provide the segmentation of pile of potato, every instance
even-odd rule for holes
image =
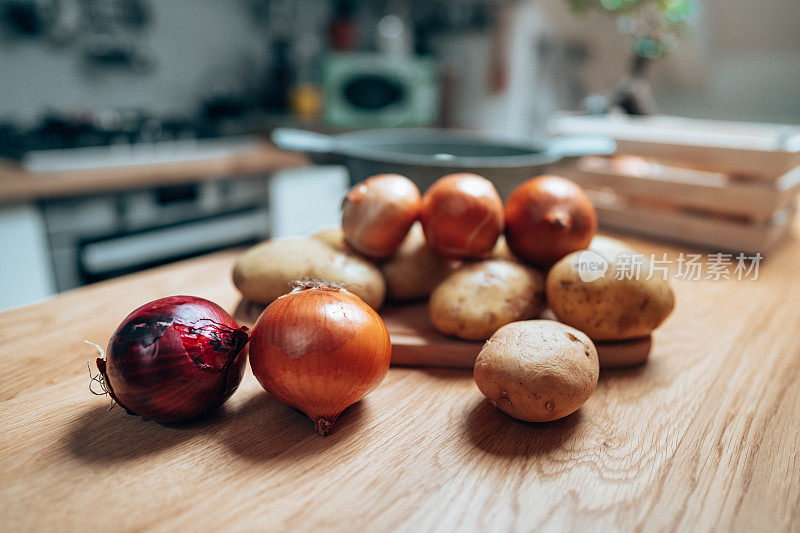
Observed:
[[[648,336],[673,311],[674,295],[668,282],[656,276],[633,278],[615,275],[618,257],[632,257],[636,253],[618,240],[596,236],[596,216],[592,204],[577,184],[557,176],[540,176],[521,184],[503,204],[491,181],[473,174],[452,174],[435,182],[423,197],[411,180],[399,175],[377,175],[354,186],[343,201],[341,227],[324,230],[308,238],[271,240],[247,250],[234,266],[233,281],[245,299],[265,305],[290,290],[292,281],[308,277],[337,282],[377,310],[385,303],[427,300],[431,324],[442,334],[469,340],[487,340],[475,363],[475,380],[480,389],[495,406],[516,418],[531,421],[555,420],[576,411],[595,389],[601,364],[594,341],[613,342]],[[586,275],[587,258],[605,268],[595,276]],[[559,321],[535,319],[548,305]],[[636,254],[641,272],[647,272],[647,260]]]

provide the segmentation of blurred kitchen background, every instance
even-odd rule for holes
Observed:
[[[372,127],[427,126],[468,129],[518,140],[553,134],[554,119],[568,113],[635,113],[793,125],[800,124],[800,5],[794,0],[365,0],[0,0],[0,242],[5,253],[0,266],[0,309],[26,304],[82,285],[212,251],[253,243],[266,237],[308,233],[338,223],[339,201],[352,180],[343,166],[310,166],[305,155],[280,151],[268,143],[270,130],[286,125],[330,134]],[[558,129],[577,129],[562,122]]]

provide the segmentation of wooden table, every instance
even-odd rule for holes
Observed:
[[[241,388],[223,408],[201,424],[167,427],[109,408],[107,399],[89,394],[86,361],[97,356],[83,338],[104,344],[126,313],[145,301],[169,294],[188,293],[209,298],[232,310],[239,300],[229,278],[234,252],[226,252],[73,291],[42,304],[0,314],[0,512],[4,531],[102,530],[245,530],[250,531],[343,530],[584,530],[800,530],[800,349],[797,338],[800,315],[800,247],[796,234],[762,263],[757,281],[676,281],[677,309],[657,333],[650,361],[642,367],[602,372],[596,392],[579,412],[551,424],[528,424],[515,421],[488,405],[476,388],[469,370],[393,368],[380,388],[343,414],[330,437],[317,437],[307,417],[271,399],[248,372]],[[631,239],[637,250],[678,254],[678,249]]]

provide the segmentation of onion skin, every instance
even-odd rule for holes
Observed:
[[[391,345],[387,328],[379,315],[359,298],[343,289],[325,284],[308,284],[273,301],[259,317],[253,329],[250,347],[250,366],[260,384],[276,399],[303,412],[314,421],[316,431],[321,435],[326,435],[341,412],[364,397],[381,383],[388,372],[391,355]]]
[[[526,181],[512,192],[505,204],[505,234],[508,245],[515,256],[522,261],[540,267],[549,267],[563,257],[571,253],[588,247],[597,229],[597,219],[594,207],[580,186],[567,179],[552,175],[543,175]]]
[[[475,174],[460,173],[445,176],[436,181],[423,196],[420,218],[426,238],[430,246],[439,254],[450,259],[483,259],[489,257],[504,226],[503,204],[493,184],[489,180]]]
[[[345,242],[357,252],[372,258],[386,258],[395,253],[418,216],[420,207],[420,192],[416,185],[406,177],[395,174],[382,174],[371,177],[355,186],[349,191],[342,204],[342,226]]]
[[[107,390],[113,399],[129,413],[142,416],[160,422],[176,422],[194,419],[219,406],[233,394],[241,382],[246,364],[247,328],[239,326],[225,310],[210,301],[190,296],[173,296],[153,301],[138,308],[128,315],[117,329],[110,340],[105,359],[97,358],[97,364]]]

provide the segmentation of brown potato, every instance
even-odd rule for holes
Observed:
[[[610,261],[614,260],[620,253],[635,253],[635,251],[622,241],[609,237],[601,235],[595,235],[587,249],[596,251],[601,254]]]
[[[245,251],[238,259],[233,270],[233,281],[244,298],[253,302],[267,304],[290,291],[292,282],[304,278],[311,278],[340,283],[349,291],[358,296],[374,309],[378,309],[383,303],[386,288],[384,280],[378,268],[369,262],[354,255],[336,250],[316,239],[306,238],[291,238],[267,241]]]
[[[648,359],[652,346],[652,335],[619,341],[597,341],[595,344],[601,369],[606,368],[619,368],[637,365],[645,363]]]
[[[500,235],[491,253],[490,258],[495,259],[503,259],[513,261],[519,261],[513,254],[508,246],[507,242],[504,235]]]
[[[616,254],[611,259],[602,254],[608,264],[604,273],[597,271],[597,279],[587,278],[587,255],[593,252],[579,251],[568,255],[554,265],[548,275],[546,285],[548,303],[559,320],[584,332],[594,340],[624,340],[648,335],[664,321],[675,306],[674,295],[670,283],[658,275],[648,276],[649,270],[648,261],[640,254],[630,254],[641,262],[641,274],[630,279],[617,270],[621,256]],[[597,259],[599,255],[595,254],[589,260]]]
[[[436,286],[454,269],[455,263],[440,256],[429,247],[425,239],[420,223],[416,222],[411,229],[395,255],[379,266],[386,281],[388,299],[396,301],[409,301],[427,298]]]
[[[543,279],[540,273],[529,267],[512,261],[491,259],[462,265],[434,289],[429,302],[429,312],[432,324],[441,333],[469,340],[486,340],[500,327],[511,322],[532,318],[540,312],[543,306],[542,290]]]
[[[584,333],[558,322],[547,320],[532,320],[512,323],[502,327],[487,341],[477,358],[474,369],[474,378],[479,389],[493,405],[513,417],[523,421],[538,422],[552,421],[567,416],[581,407],[591,395],[597,384],[599,373],[597,352],[592,342]]]
[[[344,239],[344,234],[341,227],[337,226],[321,230],[311,235],[311,238],[318,240],[337,250],[349,253],[353,251],[346,243]]]

